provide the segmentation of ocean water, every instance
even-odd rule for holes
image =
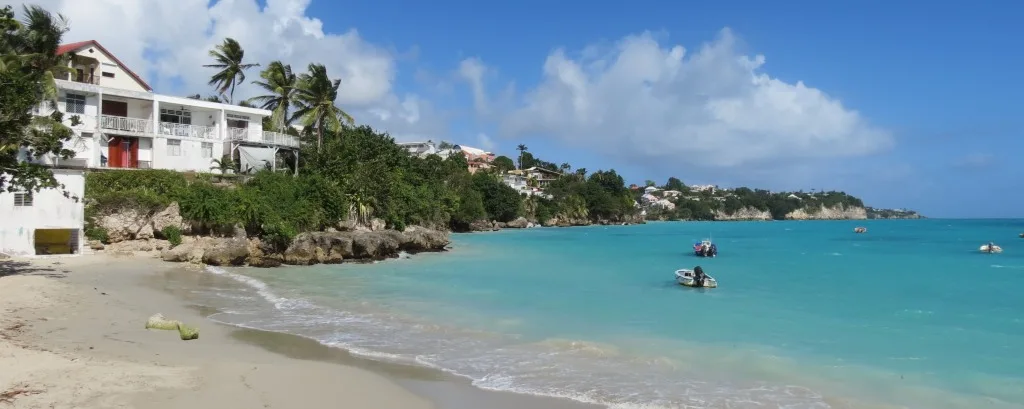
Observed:
[[[453,251],[374,263],[271,269],[208,269],[207,274],[243,285],[207,285],[204,297],[225,312],[210,317],[229,324],[298,334],[369,357],[428,366],[467,377],[478,387],[564,397],[622,408],[1024,408],[1024,238],[1024,220],[900,220],[895,221],[659,223],[645,225],[539,229],[453,236]],[[720,282],[717,289],[689,289],[674,283],[673,271],[700,265]],[[692,243],[711,235],[721,251],[715,260],[693,257]],[[1004,254],[980,254],[977,247],[991,240],[1004,247]],[[853,234],[853,227],[867,226],[867,234]]]

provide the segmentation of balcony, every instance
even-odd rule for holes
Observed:
[[[251,130],[243,128],[228,128],[228,134],[227,138],[229,141],[244,142],[298,148],[299,144],[298,138],[293,136],[276,132],[265,131],[261,133]]]
[[[208,126],[160,122],[159,131],[161,135],[215,140],[219,138],[216,127],[212,126]]]
[[[100,118],[100,128],[104,130],[130,134],[131,135],[147,135],[152,134],[153,130],[152,121],[147,119],[102,115]]]

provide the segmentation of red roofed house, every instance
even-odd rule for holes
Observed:
[[[280,151],[297,151],[298,143],[295,137],[275,132],[265,132],[262,128],[262,119],[272,114],[267,110],[159,94],[138,74],[97,41],[91,40],[62,45],[57,49],[60,55],[69,54],[73,73],[56,81],[59,91],[59,110],[65,113],[65,119],[77,114],[82,124],[73,126],[76,136],[70,143],[77,154],[73,160],[61,161],[60,165],[90,168],[157,168],[184,171],[210,172],[211,162],[227,154],[244,168],[262,169],[267,165],[276,167]],[[44,104],[37,113],[46,115],[48,108]]]

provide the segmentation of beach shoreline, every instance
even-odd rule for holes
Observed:
[[[83,256],[0,260],[0,365],[16,370],[0,374],[0,402],[27,408],[116,407],[174,408],[329,407],[343,402],[350,407],[471,409],[484,408],[592,409],[601,407],[568,400],[483,390],[472,386],[469,381],[435,369],[359,358],[342,349],[330,347],[300,336],[231,326],[205,318],[216,312],[194,304],[162,287],[161,274],[196,274],[196,265],[174,264],[143,256],[84,255]],[[176,331],[144,330],[146,319],[155,312],[200,328],[199,340],[181,341]]]

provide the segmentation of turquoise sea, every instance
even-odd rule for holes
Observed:
[[[207,294],[224,312],[211,317],[225,323],[302,335],[373,358],[428,366],[470,378],[478,387],[564,397],[622,408],[1024,408],[1024,238],[1024,220],[880,220],[820,222],[668,222],[643,225],[536,229],[453,236],[453,251],[362,265],[351,264],[277,269],[207,269],[210,274],[233,279],[245,285],[208,287]],[[675,285],[673,271],[700,265],[721,284],[716,290],[696,290]],[[721,251],[717,259],[700,259],[692,255],[693,242],[711,235]],[[981,254],[977,248],[991,240],[1004,247],[1004,254]],[[854,226],[867,226],[867,234],[853,234]]]

